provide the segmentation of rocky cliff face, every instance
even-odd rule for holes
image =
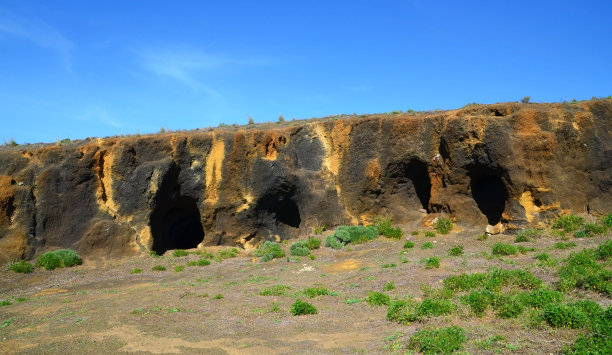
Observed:
[[[461,223],[480,225],[503,223],[510,227],[536,226],[564,210],[597,214],[612,212],[612,100],[595,100],[572,104],[517,104],[476,105],[453,111],[330,119],[284,126],[254,126],[135,137],[97,139],[63,145],[8,147],[0,148],[0,262],[31,257],[51,248],[70,247],[86,256],[131,255],[147,249],[163,252],[169,249],[222,244],[250,247],[265,239],[287,239],[309,231],[316,226],[367,222],[377,215],[390,215],[399,223],[422,219],[426,213],[446,213]]]

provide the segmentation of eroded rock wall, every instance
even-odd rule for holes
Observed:
[[[197,243],[253,246],[265,239],[280,240],[306,233],[316,226],[366,222],[376,215],[390,215],[399,223],[418,219],[427,213],[445,212],[460,222],[483,226],[501,221],[511,227],[536,226],[564,210],[600,214],[612,212],[612,100],[595,100],[573,104],[517,104],[476,105],[453,111],[331,119],[284,126],[254,126],[135,137],[98,139],[64,145],[4,147],[0,150],[0,262],[31,257],[46,250],[59,247],[73,248],[87,256],[111,256],[132,255],[142,251],[193,247]]]

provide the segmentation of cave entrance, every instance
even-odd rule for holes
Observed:
[[[431,182],[426,163],[416,159],[391,164],[387,168],[387,181],[385,185],[390,186],[390,195],[394,201],[402,205],[408,205],[413,208],[422,208],[430,212],[429,204],[431,193]]]
[[[271,227],[276,231],[276,227],[287,226],[293,228],[299,228],[301,223],[300,209],[294,199],[296,189],[294,185],[286,182],[275,185],[277,186],[267,192],[259,200],[256,208],[258,215],[259,223]]]
[[[505,209],[505,204],[508,197],[508,193],[504,183],[500,177],[495,175],[486,175],[478,177],[472,177],[470,183],[472,195],[480,210],[487,218],[489,225],[495,225],[501,221],[502,214]]]
[[[200,214],[195,199],[183,196],[172,199],[167,202],[160,203],[155,209],[151,217],[151,230],[153,238],[153,243],[152,250],[161,255],[168,250],[177,249],[186,249],[195,248],[204,240],[204,232],[202,227]]]

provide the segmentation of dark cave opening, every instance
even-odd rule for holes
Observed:
[[[471,176],[471,180],[470,184],[473,197],[482,213],[486,216],[489,224],[491,225],[495,225],[500,222],[503,213],[505,209],[505,204],[508,197],[508,193],[504,183],[499,175],[482,175],[477,177]]]
[[[204,233],[198,208],[195,199],[188,197],[182,196],[160,204],[155,209],[151,216],[151,231],[153,238],[153,243],[152,250],[161,255],[168,250],[177,249],[186,249],[195,248],[204,240]]]
[[[295,192],[295,186],[288,184],[281,184],[276,188],[266,193],[258,202],[257,210],[260,211],[260,219],[264,219],[261,222],[265,224],[283,224],[293,228],[299,228],[301,223],[301,218],[299,208],[295,201],[293,199]]]
[[[392,164],[388,166],[387,170],[388,182],[392,187],[391,195],[399,196],[404,200],[410,202],[410,200],[416,201],[418,198],[418,203],[424,210],[430,211],[429,205],[431,194],[431,182],[426,163],[415,158],[410,160]]]

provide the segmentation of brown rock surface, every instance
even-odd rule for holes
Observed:
[[[572,104],[517,104],[474,105],[458,110],[428,113],[335,118],[284,125],[255,126],[132,137],[96,139],[61,145],[36,145],[0,148],[0,262],[31,257],[51,248],[70,247],[85,255],[130,255],[149,248],[161,252],[169,249],[221,244],[251,246],[265,239],[286,239],[311,230],[314,226],[364,222],[379,214],[389,214],[399,223],[423,219],[422,211],[450,214],[457,222],[483,226],[500,222],[516,226],[539,225],[562,210],[600,214],[612,212],[612,100],[595,100]]]

